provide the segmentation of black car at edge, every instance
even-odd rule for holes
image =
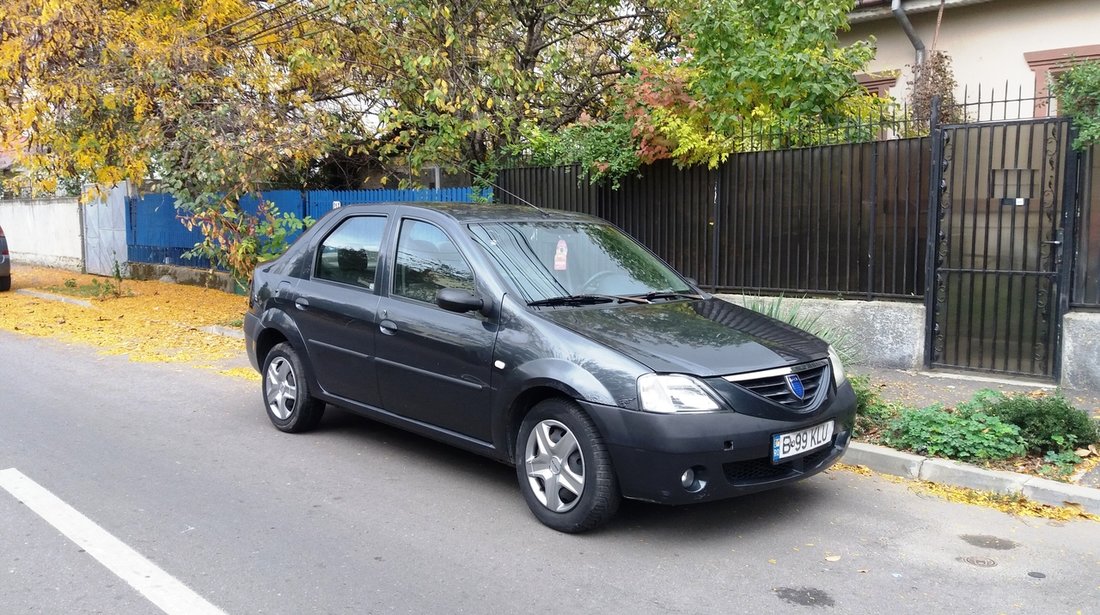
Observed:
[[[823,341],[796,328],[706,294],[616,227],[594,217],[518,206],[460,203],[394,203],[341,207],[323,217],[282,256],[256,268],[244,325],[249,358],[263,376],[263,398],[270,419],[280,431],[299,432],[315,427],[328,403],[516,466],[520,490],[537,519],[555,529],[572,533],[596,527],[614,514],[621,497],[670,504],[706,501],[773,488],[820,472],[838,460],[849,444],[856,400],[836,353]]]

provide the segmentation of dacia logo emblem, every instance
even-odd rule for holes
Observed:
[[[802,382],[800,378],[797,374],[787,374],[785,377],[788,388],[793,395],[799,400],[803,400],[805,395],[805,390]]]

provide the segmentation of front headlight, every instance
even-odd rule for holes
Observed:
[[[645,374],[638,379],[639,396],[641,408],[645,411],[659,413],[694,412],[706,412],[719,410],[720,406],[701,382],[689,376],[674,374],[667,375],[657,374]]]
[[[831,368],[835,385],[839,388],[846,380],[846,376],[843,364],[836,350],[830,345],[828,351]]]

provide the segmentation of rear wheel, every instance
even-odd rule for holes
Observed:
[[[316,427],[322,417],[324,410],[324,403],[311,396],[304,366],[294,348],[288,343],[284,342],[275,346],[267,355],[263,372],[263,393],[265,405],[269,418],[275,427],[284,432],[295,433],[307,431]]]
[[[565,399],[548,399],[536,405],[525,418],[520,428],[516,444],[516,467],[520,488],[529,507],[541,522],[556,530],[569,533],[583,532],[603,524],[617,512],[620,496],[609,453],[595,425],[576,403]]]
[[[0,292],[6,291],[10,290],[12,279],[10,275],[6,276],[0,277]]]

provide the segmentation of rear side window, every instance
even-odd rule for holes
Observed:
[[[472,271],[454,244],[441,229],[429,223],[415,220],[404,220],[402,225],[398,243],[395,267],[393,295],[434,303],[437,291],[444,288],[454,288],[471,290],[475,289]]]
[[[341,223],[322,243],[318,251],[316,274],[317,278],[359,286],[370,290],[374,290],[379,251],[387,218],[380,216],[361,216],[350,218]]]

